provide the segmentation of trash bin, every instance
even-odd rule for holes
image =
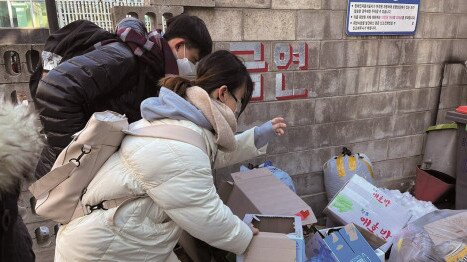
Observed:
[[[455,111],[449,111],[446,116],[447,119],[457,122],[458,126],[457,153],[457,167],[456,174],[457,172],[456,183],[456,209],[467,209],[467,132],[466,128],[467,120],[467,111],[465,106],[461,106]]]
[[[454,178],[456,177],[456,163],[457,141],[457,129],[458,127],[456,123],[444,124],[428,127],[423,159],[421,168],[424,170],[436,170]]]
[[[434,202],[438,201],[441,197],[454,188],[456,180],[454,178],[436,170],[426,170],[420,169],[420,166],[417,166],[416,173],[415,192],[415,196],[418,200]]]

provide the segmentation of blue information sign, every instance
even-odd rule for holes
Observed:
[[[348,3],[347,22],[346,33],[350,36],[354,35],[358,36],[365,35],[414,35],[416,30],[420,4],[420,0],[349,0]]]

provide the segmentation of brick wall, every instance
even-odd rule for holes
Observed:
[[[43,43],[21,44],[5,44],[0,40],[0,98],[11,98],[12,93],[16,91],[17,96],[19,100],[27,99],[31,101],[28,84],[31,74],[35,66],[34,62],[31,58],[32,53],[35,52],[38,56],[43,48]],[[8,57],[11,50],[16,53],[19,60],[20,68],[18,72],[11,71]],[[3,32],[0,28],[0,34]]]
[[[288,134],[270,145],[268,155],[255,159],[252,163],[260,163],[266,159],[272,160],[275,165],[292,175],[301,197],[311,205],[319,217],[326,204],[323,181],[322,165],[345,146],[368,155],[374,164],[378,185],[407,190],[414,178],[416,165],[421,162],[426,128],[430,125],[437,106],[437,99],[444,61],[453,60],[467,60],[467,3],[463,0],[422,0],[416,36],[350,37],[345,34],[347,0],[266,0],[248,1],[216,0],[216,8],[185,7],[186,12],[200,17],[206,22],[215,42],[215,49],[229,49],[240,54],[249,64],[263,92],[257,96],[258,102],[252,103],[240,119],[242,129],[248,128],[279,115],[284,116],[289,124]],[[438,122],[444,122],[445,112],[461,104],[467,104],[467,79],[463,65],[447,65],[445,71]],[[233,171],[238,170],[236,166],[217,172],[222,177]],[[290,55],[293,59],[288,68],[286,63]],[[299,50],[305,44],[307,51]],[[305,67],[300,60],[307,59]]]
[[[407,37],[349,37],[345,35],[346,0],[216,0],[213,8],[212,1],[176,0],[176,5],[183,5],[188,13],[200,16],[206,22],[215,42],[215,49],[229,49],[238,53],[245,59],[259,88],[255,95],[256,102],[250,104],[240,121],[241,130],[252,127],[279,115],[284,116],[289,124],[288,135],[270,144],[268,155],[250,161],[257,164],[269,158],[277,166],[292,175],[299,195],[310,204],[317,215],[322,219],[322,211],[327,202],[323,182],[322,165],[345,146],[368,155],[374,163],[375,174],[380,185],[392,188],[407,189],[413,180],[415,166],[420,163],[424,140],[424,131],[430,124],[437,107],[439,84],[443,70],[445,75],[439,104],[438,123],[445,122],[444,114],[460,104],[467,104],[467,75],[461,65],[448,65],[444,68],[443,63],[449,60],[467,60],[467,2],[463,0],[422,0],[419,22],[416,35]],[[15,89],[20,98],[29,95],[27,83],[30,75],[26,54],[31,49],[40,51],[43,46],[35,44],[9,45],[5,42],[0,42],[0,97],[9,97]],[[38,261],[53,261],[54,223],[42,219],[31,212],[29,200],[31,196],[26,190],[21,197],[20,205],[27,208],[25,220],[34,239],[34,230],[40,226],[48,226],[52,243],[41,247],[33,239]],[[22,71],[17,76],[6,72],[4,52],[15,49],[20,55]],[[216,172],[221,177],[239,169],[236,166]],[[170,0],[150,0],[148,4],[169,4]]]

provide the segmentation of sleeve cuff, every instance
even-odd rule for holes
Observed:
[[[243,244],[238,251],[239,252],[234,252],[237,254],[235,255],[240,255],[244,254],[248,247],[253,237],[253,234],[249,226],[242,221],[242,223],[241,227],[242,227],[241,231],[244,232],[244,236],[243,236],[246,241],[242,241],[241,243]]]
[[[255,126],[254,133],[254,142],[257,149],[259,149],[263,147],[269,143],[275,136],[274,129],[273,131],[272,125],[272,121],[269,121],[256,128]]]

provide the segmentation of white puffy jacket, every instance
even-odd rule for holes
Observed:
[[[187,120],[166,119],[149,122],[143,119],[135,123],[133,129],[151,125],[175,124],[190,128],[203,136],[207,144],[209,156],[195,146],[177,141],[158,138],[127,136],[123,140],[120,150],[107,161],[90,184],[83,198],[84,204],[95,204],[107,199],[114,199],[126,196],[143,196],[123,204],[119,207],[107,210],[96,210],[89,215],[74,220],[60,229],[57,237],[55,261],[179,261],[172,251],[183,230],[213,246],[239,254],[245,251],[252,237],[252,233],[248,226],[232,213],[230,209],[222,203],[214,187],[212,168],[218,168],[253,158],[266,152],[266,146],[257,150],[254,141],[254,129],[248,130],[236,136],[238,147],[236,152],[226,153],[218,150],[212,133]]]

